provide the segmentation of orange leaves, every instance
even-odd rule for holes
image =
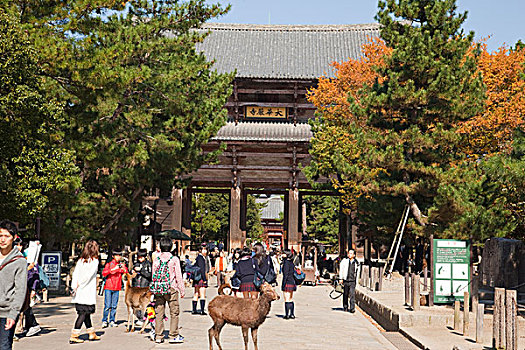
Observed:
[[[321,77],[317,87],[308,92],[308,98],[317,108],[324,118],[329,119],[339,120],[353,117],[350,109],[349,94],[358,101],[357,91],[366,84],[372,84],[377,77],[374,67],[382,65],[386,54],[390,54],[392,50],[386,46],[382,40],[376,38],[371,40],[362,47],[364,56],[358,60],[351,59],[345,62],[334,62],[332,65],[336,71],[335,78]]]
[[[460,125],[459,130],[467,136],[466,152],[472,154],[489,154],[507,150],[511,145],[512,133],[514,129],[525,124],[525,80],[523,76],[525,69],[525,48],[513,50],[503,47],[492,53],[488,53],[485,45],[479,59],[478,66],[487,89],[486,94],[486,105],[485,112],[468,120]]]

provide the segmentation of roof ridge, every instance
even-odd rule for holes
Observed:
[[[254,31],[348,31],[371,30],[378,30],[380,26],[378,23],[356,24],[333,24],[311,25],[289,25],[255,24],[226,23],[206,22],[201,27],[202,29],[225,30],[236,30],[241,31],[245,30]]]

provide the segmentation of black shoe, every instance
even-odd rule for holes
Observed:
[[[295,316],[294,315],[290,315],[289,318],[290,319],[295,319]]]
[[[203,309],[200,313],[200,315],[207,315],[207,314]]]
[[[287,316],[286,314],[283,318],[283,319],[288,320],[289,318],[288,314]]]
[[[191,314],[193,315],[197,315],[201,313],[195,310],[193,310]]]
[[[348,307],[346,307],[344,308],[343,309],[344,312],[348,312]]]
[[[352,313],[355,313],[355,309],[353,309],[348,312]]]

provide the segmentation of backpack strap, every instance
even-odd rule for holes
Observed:
[[[13,258],[6,262],[0,266],[0,271],[9,264],[13,262],[22,258],[25,258],[22,256],[17,256]]]

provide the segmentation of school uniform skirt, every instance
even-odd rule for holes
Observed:
[[[257,291],[257,290],[253,282],[243,282],[245,283],[241,283],[239,290],[241,292],[253,292]]]
[[[297,288],[295,284],[286,284],[282,287],[282,291],[287,292],[293,292],[297,290]]]
[[[204,287],[208,287],[207,282],[207,281],[201,279],[197,282],[193,282],[193,286],[196,287],[200,287],[198,288]]]

